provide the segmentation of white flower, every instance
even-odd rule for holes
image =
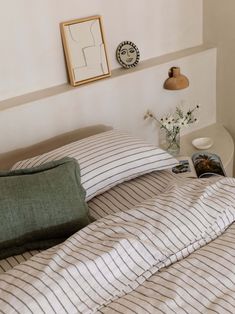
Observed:
[[[190,108],[185,112],[181,107],[177,106],[174,114],[169,114],[159,120],[157,119],[153,113],[148,110],[145,115],[145,119],[147,118],[151,118],[155,120],[156,122],[160,124],[160,128],[166,130],[170,135],[174,136],[179,133],[180,129],[184,127],[188,127],[191,126],[189,125],[198,121],[198,119],[194,117],[194,115],[195,111],[199,109],[199,105],[195,105],[192,110]]]

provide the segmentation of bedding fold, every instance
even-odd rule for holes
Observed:
[[[211,178],[213,179],[197,180],[185,179],[181,181],[173,181],[165,191],[156,197],[145,201],[129,210],[110,215],[91,224],[76,233],[63,243],[46,251],[40,253],[13,269],[0,275],[0,308],[3,313],[31,313],[91,313],[101,309],[117,299],[131,292],[160,270],[184,258],[218,237],[235,221],[235,180],[231,178]]]

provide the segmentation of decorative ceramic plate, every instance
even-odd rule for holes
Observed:
[[[209,137],[205,137],[201,138],[197,138],[192,141],[192,145],[196,148],[201,150],[208,149],[213,146],[213,140]]]
[[[127,68],[135,67],[138,64],[140,57],[139,49],[138,48],[133,42],[129,41],[122,41],[117,48],[116,52],[116,56],[118,61],[122,67]]]

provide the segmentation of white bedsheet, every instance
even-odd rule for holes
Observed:
[[[90,201],[88,203],[90,214],[96,219],[98,219],[117,212],[121,211],[125,211],[131,208],[145,200],[149,199],[156,196],[165,191],[171,182],[176,180],[179,182],[183,182],[185,178],[180,175],[176,175],[170,170],[163,170],[161,171],[157,171],[141,176],[129,181],[127,181],[116,186],[104,193],[94,198]]]
[[[91,313],[97,311],[107,313],[215,313],[234,313],[230,310],[235,307],[234,296],[234,263],[230,260],[234,253],[233,241],[235,208],[235,180],[230,178],[208,180],[179,180],[166,185],[163,193],[152,199],[148,199],[133,208],[107,216],[86,227],[58,246],[38,254],[15,268],[0,275],[0,310],[4,313]],[[227,255],[225,260],[221,252]]]

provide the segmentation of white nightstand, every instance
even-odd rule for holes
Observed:
[[[180,156],[189,156],[191,157],[193,153],[202,151],[204,150],[199,150],[195,148],[192,144],[192,140],[196,138],[203,137],[211,137],[214,143],[212,147],[203,151],[205,151],[219,155],[221,159],[226,172],[227,176],[233,176],[233,171],[234,149],[234,143],[232,138],[228,131],[221,125],[216,123],[207,127],[194,131],[189,134],[185,135],[181,137],[181,143]]]

